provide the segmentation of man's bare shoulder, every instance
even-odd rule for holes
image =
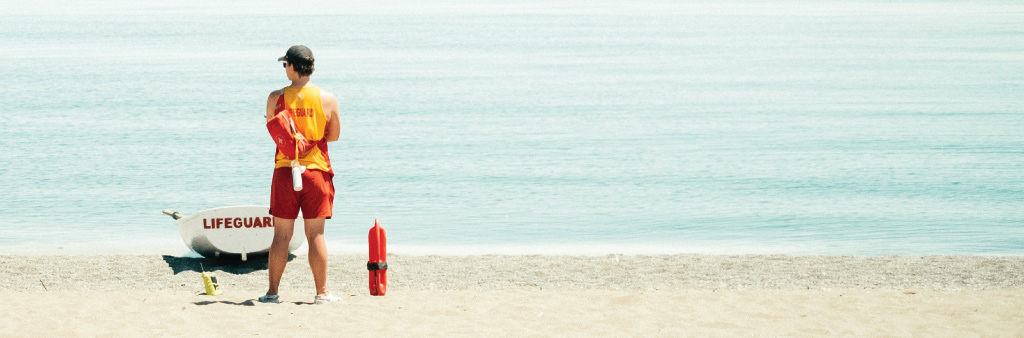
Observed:
[[[269,95],[268,98],[275,99],[279,96],[282,95],[283,95],[283,89],[273,90]]]
[[[330,102],[337,103],[337,98],[334,94],[322,89],[321,90],[321,100],[325,102]]]

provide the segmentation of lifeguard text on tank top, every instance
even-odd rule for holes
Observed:
[[[300,88],[284,87],[283,94],[284,107],[279,107],[278,110],[286,108],[292,112],[296,128],[306,139],[318,144],[305,153],[300,155],[298,159],[299,165],[304,165],[308,169],[313,169],[331,173],[332,171],[327,150],[326,142],[321,142],[325,134],[328,121],[321,102],[321,88],[314,86]],[[274,168],[291,167],[291,160],[277,150]]]

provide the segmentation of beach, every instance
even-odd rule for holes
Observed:
[[[0,204],[0,336],[351,337],[1024,337],[1024,117],[1024,30],[1024,2],[999,0],[887,1],[626,1],[320,1],[297,11],[272,1],[58,1],[6,2],[0,17],[0,78],[0,97],[12,98],[0,118],[4,130]],[[267,94],[293,83],[279,58],[291,45],[307,45],[316,56],[312,83],[337,97],[340,131],[329,147],[334,200],[324,236],[329,252],[328,288],[343,299],[338,305],[312,306],[314,285],[305,250],[295,250],[281,284],[281,304],[258,303],[268,284],[266,257],[251,256],[247,263],[195,258],[197,241],[162,210],[189,217],[232,205],[268,208],[276,149],[265,120]],[[367,283],[367,230],[378,221],[387,231],[389,289],[384,297],[370,296]],[[204,232],[246,242],[248,228],[215,226],[227,216],[204,218]],[[201,272],[215,274],[223,294],[205,295]]]
[[[1001,337],[1024,336],[1024,258],[1013,256],[879,256],[875,257],[755,255],[731,256],[699,255],[632,256],[628,255],[578,256],[508,255],[455,256],[389,255],[389,286],[386,297],[368,295],[365,256],[344,254],[330,256],[328,286],[343,302],[326,306],[309,306],[312,300],[312,278],[304,255],[292,257],[281,285],[281,305],[254,302],[266,290],[266,261],[258,256],[244,263],[160,255],[86,256],[0,255],[0,317],[0,332],[29,336],[304,336],[659,336],[668,337],[704,336],[807,337],[830,336],[885,337]],[[223,295],[205,296],[199,266],[217,276]]]

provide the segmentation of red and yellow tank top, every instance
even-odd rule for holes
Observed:
[[[321,102],[321,88],[314,86],[309,86],[301,88],[285,87],[283,90],[284,106],[277,109],[288,108],[293,114],[296,129],[309,141],[319,143],[314,147],[300,155],[298,159],[299,164],[305,166],[309,169],[314,169],[332,173],[331,166],[327,151],[327,142],[316,142],[323,141],[328,121]],[[275,168],[291,167],[291,160],[284,156],[281,152],[277,150],[275,164]]]

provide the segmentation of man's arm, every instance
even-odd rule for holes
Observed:
[[[268,123],[276,114],[278,109],[277,105],[277,101],[278,97],[282,94],[281,90],[276,90],[271,92],[267,99],[266,112],[266,118]]]
[[[333,142],[338,140],[340,136],[340,116],[337,98],[332,94],[322,90],[321,100],[324,112],[328,120],[328,124],[324,136],[327,142]]]

